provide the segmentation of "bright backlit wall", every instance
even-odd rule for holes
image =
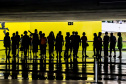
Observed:
[[[50,31],[53,31],[55,35],[56,36],[59,31],[62,31],[63,37],[64,39],[66,35],[66,32],[70,32],[71,35],[72,33],[72,31],[78,31],[78,33],[81,37],[82,35],[83,34],[81,33],[86,32],[86,35],[88,39],[88,41],[91,41],[93,40],[93,33],[97,33],[102,31],[101,24],[102,26],[102,22],[100,21],[84,21],[80,22],[73,22],[73,25],[68,25],[68,22],[6,22],[5,25],[6,28],[9,28],[9,32],[11,37],[13,32],[14,34],[17,30],[19,33],[19,34],[23,34],[24,31],[27,30],[25,31],[31,30],[29,31],[34,32],[35,29],[38,29],[38,31],[41,31],[46,34],[44,35],[47,37],[49,35]],[[5,36],[2,29],[1,31],[0,29],[0,40],[3,40],[4,36]],[[92,50],[93,49],[92,44],[93,46],[92,42],[90,42],[89,45],[88,50]],[[80,45],[80,49],[79,47],[80,51],[82,49]]]

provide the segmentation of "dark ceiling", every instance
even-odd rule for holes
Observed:
[[[115,20],[122,19],[126,19],[126,0],[0,0],[0,21],[72,21],[97,20],[110,20],[117,19]]]

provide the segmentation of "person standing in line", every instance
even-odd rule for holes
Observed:
[[[86,50],[88,42],[87,44],[87,36],[85,36],[85,32],[83,32],[83,36],[81,37],[82,45],[82,55],[84,58],[84,54],[85,52],[85,57],[89,57],[86,55]]]
[[[68,31],[66,34],[65,41],[66,39],[65,50],[65,56],[67,56],[67,57],[64,58],[68,58],[68,53],[68,52],[70,48],[70,33]]]
[[[79,34],[78,36],[78,32],[75,32],[74,43],[74,57],[77,58],[78,58],[77,53],[78,55],[79,43],[81,46],[81,40]]]
[[[122,43],[122,37],[120,32],[119,31],[117,35],[119,36],[118,39],[118,44],[117,44],[119,51],[119,57],[117,58],[122,58],[122,52],[121,52],[123,44]]]
[[[40,39],[41,43],[40,44],[41,52],[41,56],[44,56],[46,59],[46,46],[47,40],[44,33],[43,33]]]
[[[40,57],[42,55],[41,50],[42,52],[41,43],[42,31],[39,31],[39,41],[40,53]]]
[[[17,66],[16,68],[16,41],[15,34],[14,32],[12,38],[11,36],[12,44],[12,52],[13,56],[12,61],[12,79],[17,79],[17,76],[18,72],[16,70]]]
[[[4,38],[4,46],[6,49],[5,54],[6,52],[6,58],[10,56],[10,39],[9,32],[7,32]],[[9,48],[9,52],[8,50]]]
[[[112,57],[116,57],[115,44],[116,46],[116,38],[113,34],[112,32],[110,35],[110,56],[111,58],[112,50],[114,51],[114,56]]]
[[[55,37],[53,32],[52,30],[47,38],[49,46],[49,57],[53,57],[54,55],[54,47]]]
[[[16,37],[15,35],[16,41],[16,51],[18,48],[18,53],[15,54],[19,57],[19,45],[20,39],[20,35],[18,35],[18,31],[16,31]]]
[[[30,43],[30,39],[28,35],[27,36],[27,31],[24,31],[24,35],[22,41],[23,48],[24,52],[24,56],[27,56],[27,51],[28,53]]]
[[[15,34],[14,32],[12,38],[11,36],[12,44],[12,53],[15,57],[16,53],[16,41]]]
[[[98,38],[96,33],[94,33],[94,36],[93,47],[94,54],[93,57],[97,55],[97,52],[96,54],[98,43],[97,45]]]
[[[6,64],[5,68],[6,70],[4,74],[4,78],[7,79],[10,74],[11,73],[7,71],[8,69],[7,65],[8,66],[7,64],[9,62],[9,70],[10,68],[10,39],[9,32],[7,32],[4,38],[4,46],[6,50],[5,49],[6,57]],[[8,52],[8,50],[9,50],[9,51]],[[8,61],[8,62],[7,62],[7,61]]]
[[[104,56],[108,56],[108,49],[109,39],[108,32],[105,32],[105,35],[103,39],[104,49]]]
[[[73,31],[71,36],[70,37],[70,57],[73,50],[74,52],[73,48],[74,50],[74,44],[75,40],[74,42],[75,36],[75,32]],[[73,54],[74,56],[74,53]]]
[[[62,47],[64,44],[63,39],[63,35],[61,35],[61,31],[60,30],[56,37],[56,45],[55,43],[57,53],[57,57],[60,56],[61,58]],[[58,54],[59,54],[59,55],[58,56]]]
[[[98,37],[98,42],[97,40],[98,45],[97,46],[98,50],[97,48],[97,53],[98,57],[101,57],[102,45],[102,41],[101,34],[103,33],[99,32]]]
[[[35,33],[32,33],[29,31],[33,36],[33,42],[32,40],[33,46],[33,56],[37,56],[38,48],[39,40],[38,36],[37,29],[35,29]]]

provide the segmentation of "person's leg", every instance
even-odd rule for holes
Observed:
[[[84,47],[82,45],[82,56],[84,56]]]
[[[110,57],[112,52],[112,47],[110,45]]]
[[[51,50],[51,45],[49,43],[49,56],[51,56],[52,51],[51,53],[52,48]]]
[[[121,50],[119,47],[119,57],[117,58],[121,58],[122,57]]]
[[[42,45],[40,43],[40,56],[42,56]]]
[[[106,56],[106,47],[104,43],[104,56]]]
[[[108,57],[108,45],[107,43],[106,54]]]
[[[8,55],[7,54],[7,47],[5,47],[6,59]]]
[[[100,58],[101,56],[102,46],[100,49]]]
[[[113,49],[114,51],[114,56],[116,56],[115,45]]]
[[[70,44],[70,57],[72,52],[73,48],[72,50],[72,44]]]
[[[10,46],[9,45],[8,49],[9,47],[8,56],[10,56]]]
[[[18,45],[18,58],[19,56],[19,43]]]
[[[87,47],[84,48],[85,54],[86,58],[87,57],[86,50]]]
[[[95,47],[93,45],[93,49],[94,55],[95,57]]]

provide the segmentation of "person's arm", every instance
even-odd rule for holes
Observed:
[[[32,36],[33,34],[29,29],[28,31]]]

